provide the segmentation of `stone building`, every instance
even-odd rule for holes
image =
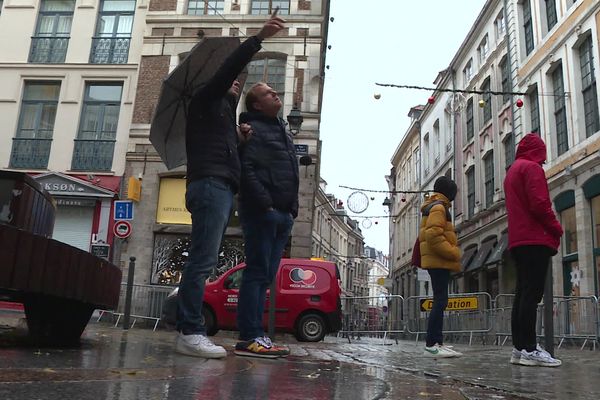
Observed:
[[[137,257],[139,267],[136,272],[136,283],[175,284],[179,278],[178,271],[185,260],[191,227],[190,216],[184,205],[185,167],[169,171],[160,160],[148,138],[151,121],[163,78],[176,67],[189,51],[202,37],[221,36],[236,36],[242,40],[256,33],[276,7],[280,7],[278,14],[287,20],[286,28],[275,37],[265,40],[260,51],[248,67],[248,76],[238,111],[243,111],[243,99],[246,89],[255,82],[265,81],[278,91],[284,104],[282,114],[284,118],[294,109],[300,111],[304,122],[294,138],[298,155],[310,155],[313,164],[300,166],[300,208],[286,254],[293,257],[310,257],[312,249],[313,209],[318,182],[320,148],[319,129],[324,73],[325,46],[329,19],[329,1],[313,0],[262,1],[250,0],[190,1],[180,0],[151,0],[146,17],[138,83],[135,93],[135,103],[129,135],[127,158],[127,175],[142,178],[141,200],[136,205],[136,218],[133,224],[133,234],[123,247],[122,261],[132,255]],[[234,210],[223,245],[219,270],[225,270],[243,259],[242,237],[237,214]]]
[[[54,238],[87,251],[96,251],[104,257],[111,258],[114,239],[112,214],[113,202],[121,193],[125,168],[125,160],[137,81],[137,75],[148,4],[147,0],[26,0],[10,1],[0,1],[0,109],[0,124],[5,128],[0,140],[0,168],[22,171],[33,176],[58,200]]]

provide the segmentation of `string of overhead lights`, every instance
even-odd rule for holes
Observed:
[[[432,192],[432,190],[403,190],[405,191],[399,190],[376,190],[360,188],[356,188],[343,185],[341,185],[338,187],[356,191],[374,193],[400,194],[427,194]]]

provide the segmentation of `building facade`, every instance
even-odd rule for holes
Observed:
[[[112,203],[121,193],[125,168],[125,158],[132,115],[138,68],[148,4],[146,0],[63,0],[0,1],[0,35],[5,39],[0,42],[0,121],[6,132],[0,138],[0,168],[27,172],[58,200],[54,238],[87,251],[95,251],[109,259],[113,259]]]
[[[294,140],[299,156],[309,155],[313,164],[300,166],[300,208],[285,255],[295,257],[310,257],[312,252],[313,210],[318,183],[319,150],[319,126],[324,74],[324,59],[329,15],[329,1],[288,0],[284,1],[226,0],[217,1],[151,0],[146,15],[138,84],[135,90],[135,105],[130,126],[126,170],[128,176],[139,176],[142,180],[141,199],[137,204],[132,236],[123,247],[122,260],[134,255],[142,266],[136,273],[136,283],[176,284],[188,250],[191,220],[184,203],[185,183],[185,167],[168,171],[148,140],[151,119],[159,96],[162,79],[179,64],[189,51],[201,38],[216,36],[235,36],[242,41],[258,32],[270,14],[279,6],[279,15],[286,19],[286,28],[276,36],[263,41],[262,49],[248,66],[248,75],[238,111],[243,111],[243,99],[248,88],[255,82],[265,81],[278,91],[283,102],[282,118],[287,116],[293,108],[299,109],[304,121]],[[217,273],[221,272],[243,260],[243,242],[237,212],[234,211],[226,232]]]
[[[454,93],[447,101],[454,121],[450,125],[454,139],[454,171],[450,176],[455,179],[459,188],[453,214],[462,253],[463,271],[453,277],[452,290],[458,292],[486,291],[492,295],[513,292],[515,283],[515,268],[507,250],[507,225],[502,184],[507,171],[515,157],[515,150],[521,137],[530,132],[538,132],[546,143],[548,151],[545,167],[552,201],[565,231],[558,254],[553,259],[554,293],[558,295],[599,295],[600,267],[597,222],[600,218],[600,176],[597,170],[600,163],[600,123],[596,77],[599,66],[600,3],[593,1],[556,0],[550,1],[520,0],[488,0],[445,73],[446,79],[438,77],[437,87],[459,89],[484,93]],[[427,144],[431,148],[431,129],[425,128],[431,121],[430,113],[422,112],[419,119],[424,174],[436,162],[435,141],[433,145],[434,153],[423,150]],[[398,229],[392,229],[392,275],[397,269],[395,262],[404,250],[401,239],[397,238]],[[394,171],[410,153],[401,144],[392,161]],[[423,176],[421,189],[429,190],[428,178]],[[411,293],[401,289],[396,293]]]

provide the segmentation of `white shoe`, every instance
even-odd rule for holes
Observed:
[[[199,334],[193,335],[184,335],[180,332],[176,339],[175,349],[177,353],[193,356],[214,359],[226,357],[227,353],[224,347],[213,344],[212,342],[207,336]]]
[[[521,351],[520,351],[515,348],[513,348],[511,354],[510,363],[513,364],[517,365],[520,364],[521,355]]]
[[[445,351],[455,354],[455,357],[459,357],[463,355],[462,353],[457,351],[453,349],[453,346],[443,345],[439,346],[442,348],[444,348]]]
[[[527,352],[526,350],[521,350],[521,357],[519,363],[520,365],[529,366],[557,367],[563,363],[559,360],[553,357],[545,351],[539,351],[537,349],[531,352]]]
[[[449,358],[458,357],[458,352],[454,352],[454,351],[438,344],[429,347],[425,346],[424,355],[428,357],[435,358]]]

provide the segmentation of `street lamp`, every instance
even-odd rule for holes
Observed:
[[[301,126],[303,122],[303,116],[302,116],[300,111],[295,104],[287,117],[287,120],[289,124],[289,128],[291,132],[295,135],[299,133]]]

